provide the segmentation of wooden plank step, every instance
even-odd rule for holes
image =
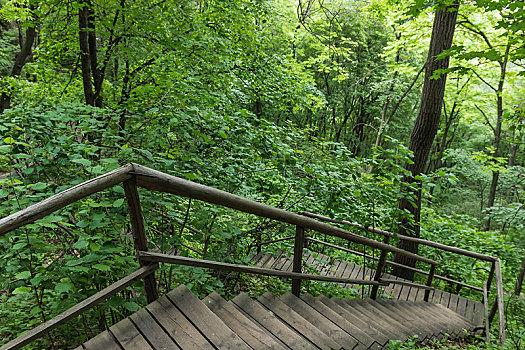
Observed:
[[[332,297],[331,300],[333,301],[342,308],[347,310],[350,313],[358,315],[361,319],[374,326],[374,328],[379,330],[387,336],[389,340],[405,340],[406,336],[404,337],[397,331],[395,327],[382,319],[376,315],[365,310],[361,308],[355,307],[346,307],[349,305],[342,300],[336,297]]]
[[[130,320],[129,318],[126,318],[109,328],[109,330],[117,340],[120,345],[124,350],[149,349],[153,349],[146,340],[139,332]]]
[[[212,312],[185,286],[182,285],[167,294],[168,299],[195,325],[212,344],[221,349],[250,349],[250,347]]]
[[[344,318],[329,307],[320,301],[309,294],[305,294],[300,297],[304,301],[318,312],[336,324],[341,328],[358,340],[359,344],[364,346],[365,348],[380,349],[383,345],[373,339],[374,333],[368,334],[362,330],[353,323]]]
[[[392,320],[394,324],[405,330],[403,334],[407,335],[407,339],[412,336],[417,335],[419,339],[425,339],[434,334],[428,331],[428,327],[426,330],[419,322],[414,322],[414,318],[410,317],[410,315],[402,314],[377,302],[367,298],[362,301],[367,304],[368,308],[372,310],[378,310],[375,312],[386,315]]]
[[[272,312],[284,322],[314,344],[321,349],[340,349],[342,346],[329,337],[296,312],[291,308],[285,304],[270,292],[267,292],[258,298],[259,302]]]
[[[165,332],[153,318],[150,314],[146,309],[142,309],[137,312],[131,315],[130,318],[135,325],[148,342],[155,349],[161,349],[165,350],[172,349],[181,349]]]
[[[211,350],[215,348],[213,346],[195,327],[169,300],[165,295],[156,301],[146,306],[146,308],[156,320],[165,330],[170,337],[175,340],[182,349],[194,349]]]
[[[426,315],[421,312],[416,312],[413,309],[400,307],[397,300],[377,300],[376,303],[390,310],[394,313],[407,320],[411,326],[421,331],[417,334],[422,340],[426,339],[430,339],[434,337],[438,339],[442,338],[440,334],[444,328],[438,326],[434,324],[436,320],[430,325],[430,321],[433,319],[427,315]]]
[[[220,296],[215,291],[202,300],[205,305],[213,312],[222,319],[224,323],[237,334],[250,346],[255,349],[285,349],[285,347],[275,338],[263,328],[243,314],[230,303],[229,303]]]
[[[373,339],[382,346],[385,346],[390,340],[387,334],[386,334],[380,329],[375,326],[372,322],[368,322],[368,320],[363,318],[356,313],[351,313],[336,303],[332,300],[323,295],[318,295],[317,299],[349,322],[353,324],[366,334],[370,334]]]
[[[262,305],[253,300],[242,292],[230,301],[239,309],[269,332],[279,339],[291,349],[306,349],[310,350],[317,349],[314,345],[291,329],[276,317],[268,312]]]
[[[289,292],[288,292],[280,297],[281,301],[292,309],[325,334],[334,340],[338,344],[340,344],[345,349],[353,349],[358,345],[358,341],[352,336],[302,300]],[[366,347],[362,346],[356,349],[366,349]]]
[[[108,350],[121,350],[121,348],[110,333],[106,330],[83,344],[83,349],[90,350],[97,350],[101,349]]]

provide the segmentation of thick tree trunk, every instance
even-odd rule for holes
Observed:
[[[89,33],[88,35],[89,30],[90,6],[88,1],[84,1],[80,3],[79,14],[79,44],[81,59],[81,66],[83,86],[85,101],[87,105],[95,106],[95,95],[93,91],[91,66],[92,67],[90,56]]]
[[[435,60],[436,56],[451,47],[457,18],[458,2],[453,4],[436,12],[426,66],[425,77],[419,112],[411,135],[409,149],[414,153],[413,164],[406,164],[405,168],[412,174],[404,178],[404,183],[415,183],[417,190],[410,189],[407,185],[402,188],[408,198],[413,196],[417,198],[415,207],[407,198],[400,199],[398,205],[401,212],[408,211],[414,219],[401,218],[399,225],[399,234],[420,237],[421,183],[415,180],[416,176],[422,173],[425,167],[433,141],[438,130],[444,94],[446,82],[446,74],[442,74],[438,79],[430,79],[436,70],[448,68],[450,58]],[[393,274],[408,279],[413,280],[413,271],[402,268],[393,268]],[[417,252],[418,246],[412,242],[400,241],[397,247],[413,252]],[[415,261],[396,254],[393,261],[410,266],[415,266]]]

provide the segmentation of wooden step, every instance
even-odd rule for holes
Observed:
[[[350,334],[361,344],[366,348],[379,349],[384,345],[376,341],[373,337],[375,334],[369,334],[361,329],[353,323],[343,317],[335,311],[320,301],[309,294],[305,294],[300,297],[304,301],[318,312],[336,324],[349,334]]]
[[[253,300],[245,294],[243,292],[230,301],[247,316],[254,320],[261,326],[284,343],[291,349],[317,349],[313,344],[297,333],[273,315],[259,303]]]
[[[168,299],[187,317],[214,346],[221,349],[250,349],[250,347],[236,334],[216,315],[208,309],[186,286],[182,285],[167,294]]]
[[[340,327],[308,304],[303,300],[295,296],[289,292],[288,292],[280,297],[280,300],[329,337],[346,349],[354,349],[358,350],[366,349],[366,347],[358,342],[353,336],[345,331]]]
[[[218,294],[215,291],[203,299],[203,303],[223,321],[229,328],[237,334],[250,346],[255,349],[285,349],[281,342],[251,319],[246,316],[231,303],[229,303]]]
[[[266,292],[262,296],[258,298],[258,301],[290,327],[307,339],[308,339],[318,347],[321,349],[340,349],[344,347],[336,342],[317,328],[270,292]]]

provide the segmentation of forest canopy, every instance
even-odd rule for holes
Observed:
[[[198,1],[158,0],[0,0],[0,217],[4,217],[74,185],[132,162],[294,212],[307,211],[397,232],[408,222],[424,238],[502,258],[505,290],[518,296],[507,299],[509,346],[524,346],[525,302],[518,289],[520,270],[525,269],[525,10],[523,1],[474,0],[466,3],[380,0],[208,0]],[[0,344],[72,306],[136,268],[122,188],[118,186],[81,201],[0,238]],[[141,191],[149,235],[159,248],[190,246],[187,255],[232,262],[245,262],[256,243],[290,234],[283,227],[226,209]],[[63,346],[61,338],[73,339],[70,346],[136,310],[146,302],[138,287],[112,299],[77,321],[86,332],[67,326],[34,347]],[[439,100],[437,132],[430,137],[429,154],[417,174],[410,170],[414,159],[411,137],[421,104],[424,83],[446,78],[443,98]],[[190,288],[203,295],[212,290],[285,288],[278,286],[178,268],[169,272],[170,279],[165,288],[192,281]],[[447,61],[446,68],[425,72],[435,17],[441,11],[456,11],[451,47],[433,57],[437,63]],[[450,261],[446,256],[429,256],[442,262],[439,274],[480,284],[487,271],[467,260]],[[186,222],[194,231],[167,224],[166,216]],[[418,209],[418,215],[398,205],[403,200]]]

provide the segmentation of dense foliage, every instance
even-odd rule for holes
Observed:
[[[8,215],[69,187],[132,162],[292,211],[308,211],[395,231],[400,218],[408,215],[397,209],[398,200],[406,195],[400,188],[411,155],[407,146],[418,107],[434,7],[403,1],[291,1],[285,0],[169,1],[0,1],[0,218]],[[479,1],[461,5],[453,48],[445,54],[452,57],[440,128],[424,175],[421,226],[421,237],[502,258],[507,304],[508,346],[517,349],[525,343],[523,295],[510,297],[525,253],[525,226],[524,79],[523,3]],[[0,344],[61,312],[137,268],[123,188],[117,186],[73,204],[45,218],[0,237]],[[292,235],[295,229],[231,210],[173,196],[140,191],[150,245],[165,252],[175,247],[188,256],[246,264],[259,242]],[[139,283],[32,345],[36,348],[73,346],[126,316],[146,303]],[[184,282],[202,296],[215,289],[231,296],[241,290],[256,294],[268,289],[285,290],[290,285],[278,280],[163,265],[157,277],[162,292]],[[479,286],[487,279],[488,266],[467,258],[453,259],[427,248],[420,253],[441,262],[438,274]],[[314,293],[341,295],[347,292],[325,283],[308,283],[304,286]],[[480,300],[480,294],[461,289],[460,294]],[[290,241],[267,249],[290,249]],[[497,174],[494,203],[488,200]],[[330,255],[356,259],[332,250]],[[456,286],[442,284],[450,291]]]

